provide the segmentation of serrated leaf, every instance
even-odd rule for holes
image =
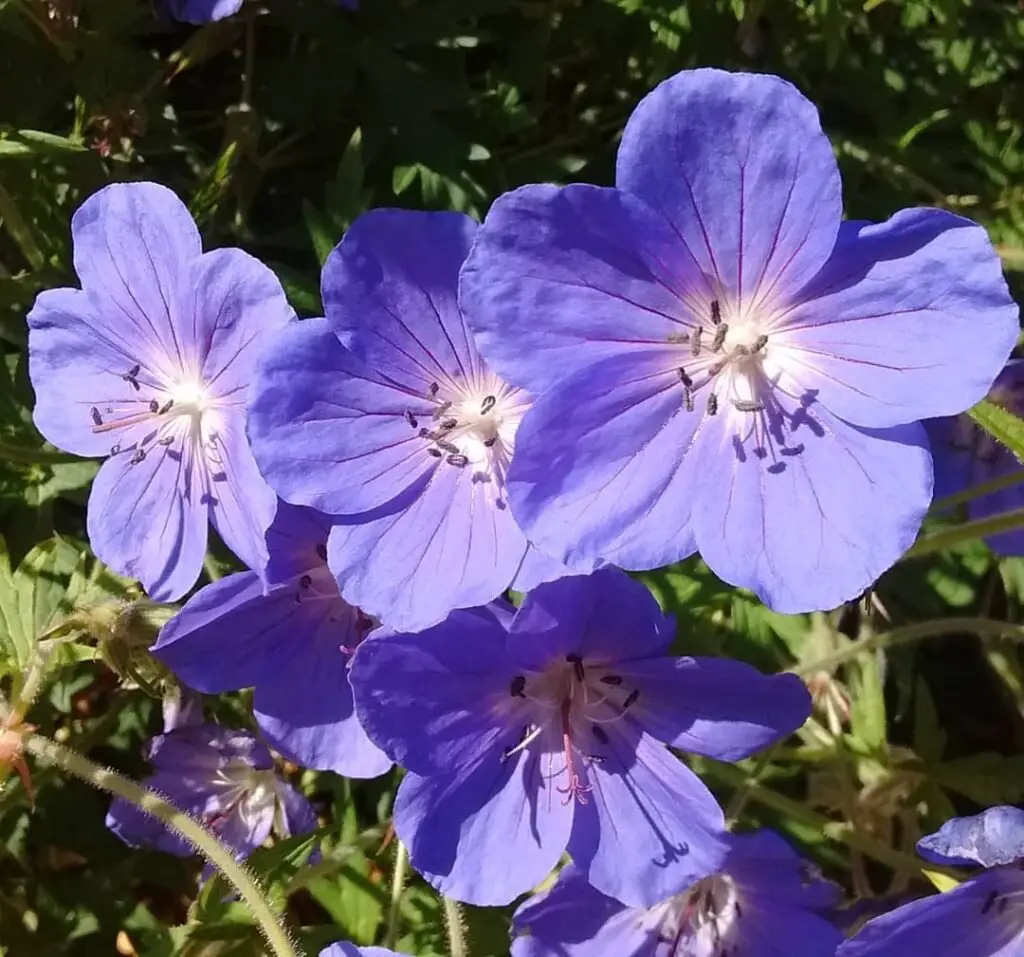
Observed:
[[[1008,410],[986,399],[971,408],[967,413],[976,424],[1009,450],[1019,461],[1024,462],[1024,421]]]

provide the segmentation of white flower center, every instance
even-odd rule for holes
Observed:
[[[686,954],[697,953],[717,954],[724,951],[723,945],[729,944],[737,921],[742,919],[743,911],[735,883],[728,875],[720,874],[706,878],[687,890],[652,908],[642,918],[643,924],[656,930],[661,940],[670,944],[665,957],[682,957]]]

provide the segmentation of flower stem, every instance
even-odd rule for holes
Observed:
[[[1024,483],[1024,468],[988,481],[971,486],[949,496],[936,500],[929,509],[929,515],[937,514],[966,503],[976,498],[995,493]]]
[[[992,535],[1017,529],[1024,526],[1024,507],[996,515],[965,522],[953,527],[939,531],[921,538],[906,552],[901,560],[915,559],[939,552],[968,541],[972,541]]]
[[[468,949],[466,943],[465,924],[459,903],[443,895],[442,899],[446,926],[450,949],[450,957],[468,957]]]
[[[44,736],[32,733],[24,736],[24,749],[46,764],[56,765],[92,785],[127,801],[158,819],[187,840],[220,871],[250,908],[274,957],[303,957],[285,928],[271,908],[255,878],[234,856],[228,847],[189,816],[161,797],[112,770],[98,765],[74,750],[65,747]]]
[[[387,920],[384,947],[393,951],[397,939],[400,916],[401,905],[409,861],[408,850],[402,841],[398,841],[393,873],[390,903]]]

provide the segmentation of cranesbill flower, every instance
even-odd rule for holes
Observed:
[[[254,736],[242,731],[202,723],[198,708],[186,708],[181,720],[165,723],[165,733],[151,740],[147,755],[155,770],[143,783],[216,833],[242,859],[265,842],[272,831],[283,837],[315,830],[316,817],[307,800],[276,774],[270,752]],[[132,847],[146,846],[181,856],[189,856],[194,852],[186,840],[165,829],[160,821],[121,799],[113,801],[105,823],[123,841]]]
[[[720,957],[735,954],[740,957],[833,957],[843,936],[819,913],[837,902],[838,888],[816,875],[814,867],[803,860],[779,837],[768,831],[729,837],[729,854],[721,870],[650,908],[629,907],[604,895],[590,886],[573,864],[565,868],[551,890],[527,901],[514,915],[512,957]]]
[[[380,947],[358,947],[351,943],[342,941],[332,944],[320,952],[319,957],[409,957],[404,954]]]
[[[531,185],[499,198],[487,216],[461,277],[461,303],[485,359],[505,380],[539,397],[523,423],[508,481],[511,510],[533,543],[578,569],[601,559],[633,570],[660,566],[698,551],[720,578],[752,589],[775,610],[791,612],[832,607],[861,593],[912,544],[931,498],[932,470],[920,419],[959,413],[984,397],[1013,347],[1018,324],[996,254],[981,226],[938,209],[906,209],[884,223],[843,222],[839,168],[812,104],[781,78],[705,70],[681,72],[644,98],[627,124],[619,150],[615,188]]]
[[[67,452],[107,458],[94,481],[88,505],[88,533],[94,553],[118,572],[140,579],[151,598],[173,601],[192,587],[201,570],[211,521],[227,545],[251,568],[264,563],[263,534],[273,515],[275,496],[259,476],[245,437],[245,398],[255,360],[270,331],[287,324],[293,316],[277,278],[264,265],[237,248],[202,253],[200,234],[186,208],[170,190],[152,183],[108,186],[89,198],[73,216],[74,266],[83,286],[41,292],[29,316],[29,370],[36,395],[34,422],[47,439]]]
[[[416,635],[388,634],[361,644],[351,670],[357,713],[370,738],[408,771],[398,791],[394,815],[397,833],[409,848],[411,863],[446,895],[475,904],[504,904],[539,882],[567,850],[588,880],[604,893],[634,905],[650,906],[721,868],[725,852],[722,812],[708,789],[662,743],[725,760],[738,759],[792,731],[808,717],[811,701],[801,682],[793,676],[767,676],[732,660],[663,657],[675,630],[644,586],[609,568],[586,577],[561,579],[533,589],[513,618],[505,605],[452,613],[444,623]]]
[[[853,938],[840,946],[836,957],[962,957],[1018,957],[1024,942],[1024,810],[1005,806],[988,809],[977,816],[954,819],[918,843],[918,851],[931,862],[954,866],[980,866],[986,869],[948,892],[908,903],[868,922]]]
[[[565,570],[530,548],[507,507],[505,483],[518,425],[530,402],[528,395],[497,378],[481,360],[456,302],[457,278],[477,225],[462,214],[378,210],[361,215],[325,264],[322,282],[327,321],[308,320],[282,330],[264,356],[253,396],[248,429],[262,473],[283,499],[337,516],[328,544],[329,562],[346,600],[398,629],[415,630],[437,623],[453,608],[479,606],[494,599],[513,583],[519,591]]]
[[[924,425],[930,441],[935,470],[935,498],[939,499],[985,483],[1021,472],[1022,465],[1012,453],[981,429],[966,414],[926,421]],[[1024,360],[1012,360],[996,380],[988,396],[991,401],[1020,415],[1024,413]],[[971,519],[981,519],[1024,507],[1024,484],[1016,484],[994,492],[973,498],[967,503]],[[1005,555],[1024,555],[1024,530],[1016,530],[989,536],[985,539],[995,552]]]
[[[297,764],[359,778],[374,777],[387,771],[392,763],[368,740],[355,716],[348,676],[350,656],[375,623],[341,598],[334,578],[326,564],[326,544],[330,523],[315,511],[281,502],[266,536],[269,559],[262,580],[255,571],[230,575],[201,589],[162,630],[152,651],[192,688],[210,694],[254,686],[253,710],[262,734],[275,749]]]
[[[243,0],[164,0],[168,14],[175,19],[194,24],[201,24],[220,20],[233,15],[241,9]]]

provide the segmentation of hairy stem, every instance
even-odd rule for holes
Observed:
[[[449,942],[450,957],[468,957],[468,951],[465,932],[465,924],[460,905],[455,901],[446,896],[442,897],[445,921]]]
[[[398,936],[401,906],[409,861],[408,849],[403,842],[398,841],[392,880],[391,896],[387,920],[384,947],[393,950]]]
[[[274,957],[303,957],[271,908],[253,875],[235,859],[230,849],[197,822],[161,797],[109,768],[102,767],[77,752],[33,732],[24,736],[24,749],[45,763],[57,766],[100,789],[123,799],[153,816],[186,839],[214,866],[220,871],[249,907]]]

